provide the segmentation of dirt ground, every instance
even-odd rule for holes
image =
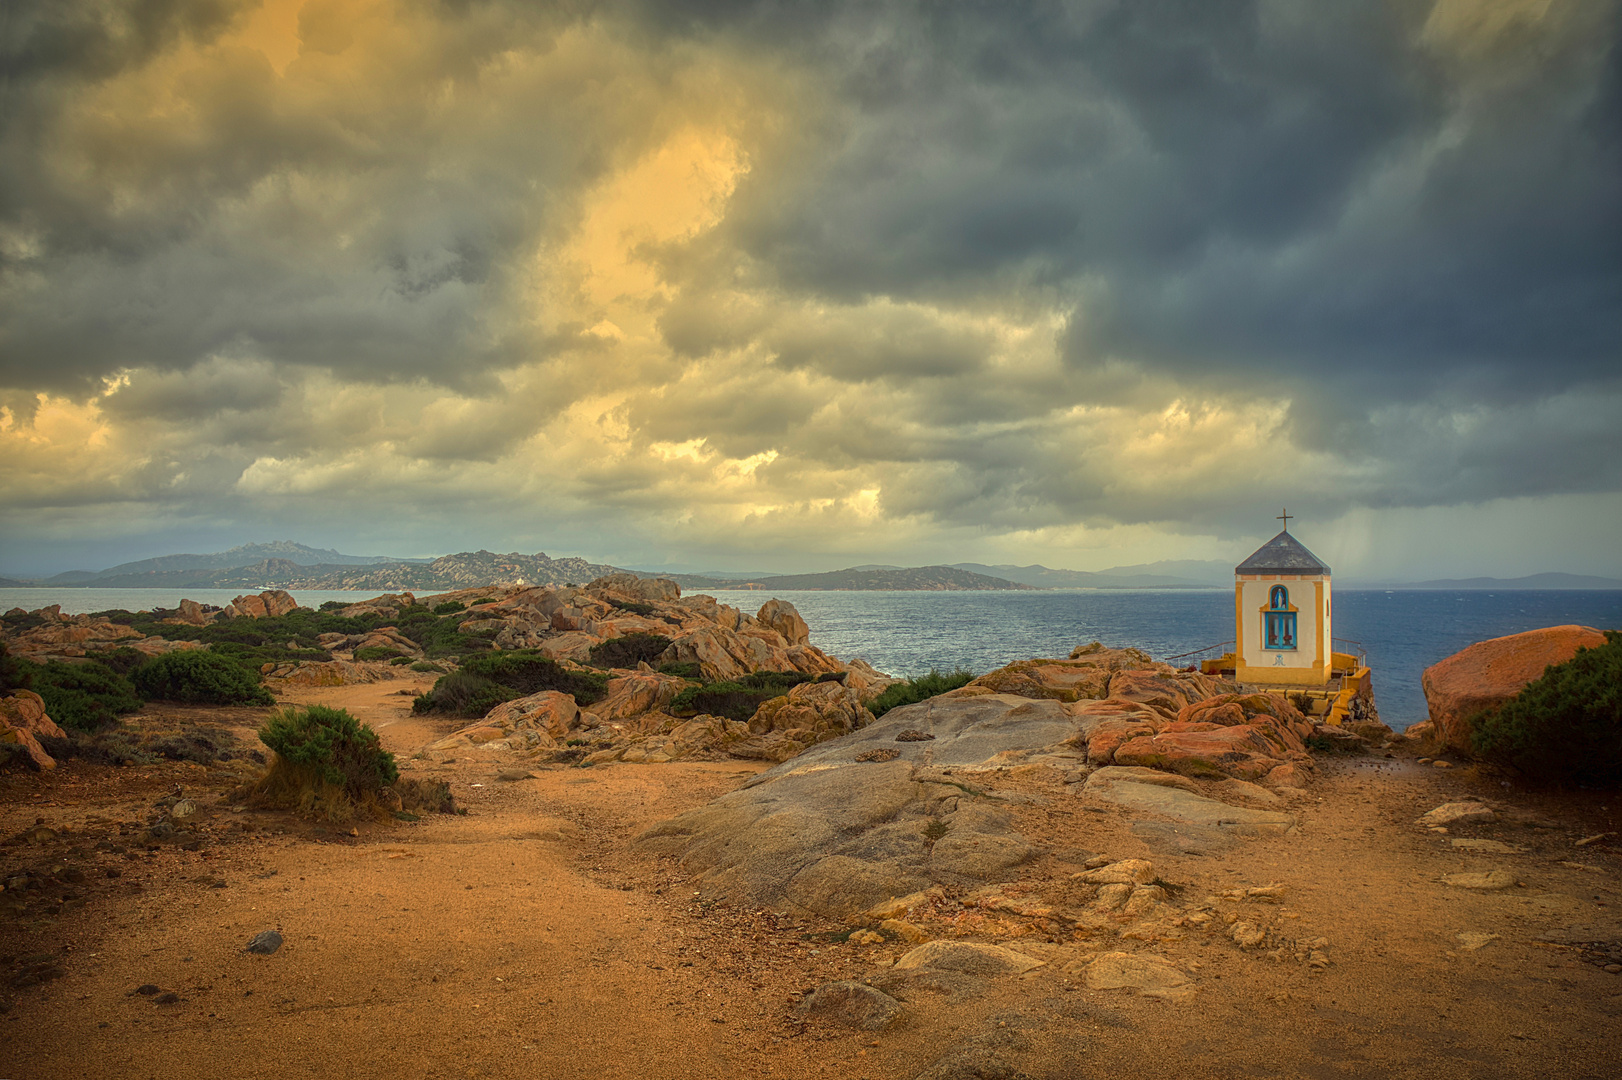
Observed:
[[[1015,814],[1024,835],[1049,850],[999,893],[1057,901],[1085,853],[1150,859],[1186,909],[1206,915],[1149,940],[1106,940],[952,899],[921,924],[930,934],[1004,943],[1048,962],[1028,974],[911,988],[899,1023],[877,1034],[791,1017],[801,994],[830,979],[881,980],[908,946],[839,941],[850,927],[710,902],[675,862],[639,853],[630,842],[641,829],[728,791],[760,770],[748,762],[534,768],[531,780],[497,781],[513,758],[413,754],[452,725],[409,715],[415,684],[402,681],[293,694],[347,708],[375,726],[408,775],[445,779],[468,814],[333,827],[220,803],[252,764],[109,767],[70,762],[52,773],[0,776],[0,881],[33,870],[43,887],[0,897],[0,1077],[12,1078],[417,1077],[677,1078],[766,1077],[994,1077],[1622,1077],[1622,975],[1604,948],[1538,941],[1549,928],[1618,923],[1618,837],[1578,846],[1576,840],[1618,830],[1618,794],[1529,795],[1470,768],[1435,769],[1406,756],[1335,757],[1290,808],[1303,822],[1297,835],[1261,838],[1203,856],[1153,855],[1120,809],[1090,800],[1051,769],[1033,769],[986,782],[1026,797]],[[1065,965],[1111,950],[1152,952],[1193,973],[1194,995],[1183,1002],[1087,988]],[[150,708],[136,723],[208,729],[249,749],[261,713]],[[1436,804],[1483,796],[1501,812],[1499,823],[1436,834],[1413,823]],[[177,792],[199,804],[196,827],[177,838],[139,840],[159,799]],[[1519,886],[1478,893],[1442,885],[1444,873],[1509,869]],[[1226,934],[1230,915],[1257,923],[1285,948],[1241,950]],[[1223,893],[1282,884],[1282,903],[1226,899]],[[274,928],[285,942],[272,956],[246,953],[249,938]],[[1453,839],[1494,839],[1523,851],[1495,853],[1458,849]],[[1298,961],[1289,942],[1316,947],[1328,966]]]

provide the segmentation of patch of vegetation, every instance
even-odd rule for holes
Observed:
[[[123,646],[117,648],[97,651],[93,658],[118,674],[126,676],[137,667],[146,663],[150,659],[148,655],[128,646]]]
[[[227,657],[209,650],[186,650],[163,654],[133,670],[130,679],[137,693],[147,699],[199,704],[230,705],[273,705],[275,700],[259,683],[259,675]]]
[[[241,758],[264,763],[266,755],[257,750],[243,751],[231,736],[218,730],[201,731],[197,729],[145,732],[122,726],[94,733],[70,731],[64,739],[41,738],[41,744],[51,756],[59,761],[75,758],[91,764],[108,766],[151,765],[161,760],[186,761],[204,765]]]
[[[8,629],[15,631],[30,629],[44,624],[46,620],[42,615],[17,609],[13,609],[15,613],[9,613],[0,619]]]
[[[645,617],[652,617],[656,615],[656,610],[652,605],[645,603],[611,599],[607,601],[615,608]]]
[[[429,673],[427,672],[443,673],[446,669],[439,664],[424,660],[412,662],[410,665],[411,670],[418,672]]]
[[[698,662],[672,662],[657,666],[660,673],[696,681],[701,681],[703,676],[701,666]]]
[[[386,811],[382,794],[400,778],[393,755],[381,749],[377,734],[345,710],[313,705],[284,709],[273,715],[259,733],[260,740],[276,754],[269,770],[246,794],[250,800],[260,805],[283,807],[335,821],[346,821],[363,812],[378,816]]]
[[[951,829],[949,825],[937,818],[931,820],[924,830],[923,834],[927,841],[932,843],[945,837]]]
[[[662,635],[640,632],[604,641],[592,647],[589,654],[591,665],[600,668],[634,668],[640,663],[645,662],[652,665],[670,645],[670,639]]]
[[[449,600],[434,606],[431,610],[432,614],[436,616],[444,616],[467,610],[467,606],[457,600]]]
[[[44,701],[47,713],[61,728],[84,732],[96,731],[116,724],[119,716],[138,710],[145,703],[131,681],[103,663],[91,660],[75,663],[53,660],[43,664],[19,661],[27,667],[30,686]]]
[[[891,686],[867,706],[876,718],[896,707],[917,703],[961,687],[972,681],[976,676],[973,672],[961,667],[945,674],[936,669],[908,681]]]
[[[495,603],[497,602],[497,598],[491,597],[482,597],[471,601],[470,606],[474,606]]]
[[[395,648],[379,645],[357,648],[353,654],[355,660],[370,662],[392,661],[398,658],[410,659],[407,655]]]
[[[760,671],[733,681],[724,681],[686,688],[675,697],[668,708],[673,715],[685,717],[707,714],[743,722],[748,721],[763,702],[784,695],[794,686],[812,680],[812,676],[796,672],[776,672]]]
[[[583,706],[596,702],[606,695],[607,676],[570,670],[534,650],[512,650],[486,653],[466,659],[460,669],[437,680],[432,690],[416,699],[412,710],[417,713],[442,712],[463,717],[480,717],[501,702],[547,690],[552,690],[573,695],[577,703]]]
[[[24,689],[32,689],[34,664],[21,658],[11,656],[4,643],[0,641],[0,692]]]
[[[1483,758],[1514,769],[1541,783],[1622,787],[1622,631],[1607,630],[1605,644],[1594,648],[1580,648],[1570,661],[1547,667],[1541,677],[1526,685],[1516,697],[1477,719],[1473,727],[1472,746]]]
[[[412,712],[416,714],[443,713],[458,717],[473,718],[482,716],[501,703],[522,696],[488,678],[463,671],[456,671],[441,677],[430,690],[414,699]]]
[[[208,648],[209,652],[230,659],[248,670],[257,673],[264,664],[279,664],[303,661],[327,662],[331,660],[330,654],[323,649],[288,648],[285,644],[270,643],[262,645],[253,645],[232,641],[212,643]]]
[[[1316,734],[1305,737],[1304,744],[1307,750],[1322,753],[1331,752],[1338,748],[1333,740],[1323,735]]]

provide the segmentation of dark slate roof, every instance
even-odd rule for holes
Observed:
[[[1286,531],[1282,531],[1235,568],[1236,574],[1261,574],[1272,573],[1295,574],[1330,574],[1330,568]]]

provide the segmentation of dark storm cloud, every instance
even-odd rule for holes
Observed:
[[[1544,385],[1562,386],[1613,366],[1622,330],[1622,209],[1616,4],[1560,4],[1512,42],[1535,60],[1488,53],[1478,71],[1453,60],[1461,46],[1423,32],[1428,6],[1152,1],[1135,3],[950,5],[657,5],[668,24],[763,38],[818,65],[853,113],[820,167],[759,203],[741,194],[733,234],[788,282],[831,295],[940,296],[1016,263],[1048,283],[1096,274],[1108,282],[1106,301],[1073,344],[1077,358],[1121,354],[1181,375],[1218,363],[1230,371],[1315,379],[1353,364],[1410,387],[1463,368],[1535,369]]]

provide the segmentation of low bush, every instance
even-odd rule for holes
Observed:
[[[469,718],[482,716],[495,706],[523,695],[484,676],[462,670],[450,673],[438,679],[432,689],[416,698],[413,703],[413,712],[417,714],[440,713]]]
[[[265,663],[279,664],[303,661],[327,662],[332,659],[330,653],[320,648],[290,648],[285,644],[270,643],[259,645],[252,645],[234,641],[212,643],[208,648],[209,652],[225,657],[256,674]]]
[[[347,820],[362,812],[380,815],[391,801],[379,797],[399,779],[394,756],[382,749],[375,731],[359,722],[345,710],[313,705],[284,709],[273,715],[259,733],[260,740],[277,755],[266,775],[250,790],[249,798],[261,805],[279,806],[337,821]]]
[[[466,610],[466,605],[457,600],[449,600],[434,606],[431,610],[432,614],[436,616],[445,616]]]
[[[437,680],[433,688],[414,702],[413,711],[417,713],[441,712],[462,717],[480,717],[500,702],[548,690],[571,694],[581,707],[596,702],[606,695],[607,675],[570,670],[533,650],[513,650],[484,653],[465,659],[460,669]]]
[[[22,689],[32,689],[35,665],[27,660],[10,655],[4,642],[0,642],[0,693]]]
[[[674,716],[685,717],[707,714],[743,722],[748,721],[763,702],[784,695],[794,686],[810,680],[814,677],[795,672],[769,672],[763,671],[740,677],[737,681],[724,681],[686,688],[673,699],[668,709]]]
[[[1569,662],[1547,667],[1542,677],[1526,685],[1517,696],[1475,721],[1472,736],[1473,748],[1483,758],[1514,769],[1541,783],[1622,787],[1622,631],[1605,631],[1606,643],[1593,649],[1581,648]]]
[[[497,602],[497,598],[491,597],[482,597],[471,601],[470,606],[475,606],[494,603]]]
[[[673,675],[682,678],[697,681],[702,681],[702,668],[698,662],[672,662],[657,666],[657,670],[663,674]]]
[[[43,700],[49,717],[64,729],[91,732],[117,724],[119,716],[138,710],[143,704],[142,698],[130,680],[97,660],[74,663],[53,660],[43,664],[22,661],[30,670],[32,688]]]
[[[133,670],[130,679],[139,695],[149,700],[163,700],[184,703],[224,705],[273,705],[275,700],[259,683],[258,674],[225,656],[209,650],[187,650],[163,654]]]
[[[407,656],[397,649],[380,645],[375,645],[355,649],[353,655],[356,661],[374,662],[391,661]]]
[[[963,667],[949,672],[943,673],[936,669],[908,681],[891,686],[867,706],[876,718],[896,707],[920,702],[966,685],[977,676]]]
[[[443,673],[446,669],[439,664],[424,660],[412,662],[409,666],[412,671],[427,673]]]
[[[590,664],[600,668],[634,668],[641,662],[652,664],[670,646],[670,639],[664,636],[650,633],[635,633],[621,637],[606,640],[590,649]]]
[[[553,690],[573,695],[579,705],[585,706],[606,697],[608,679],[605,675],[568,669],[535,650],[492,651],[469,658],[462,664],[462,672],[487,678],[522,695],[527,695],[546,690]]]

